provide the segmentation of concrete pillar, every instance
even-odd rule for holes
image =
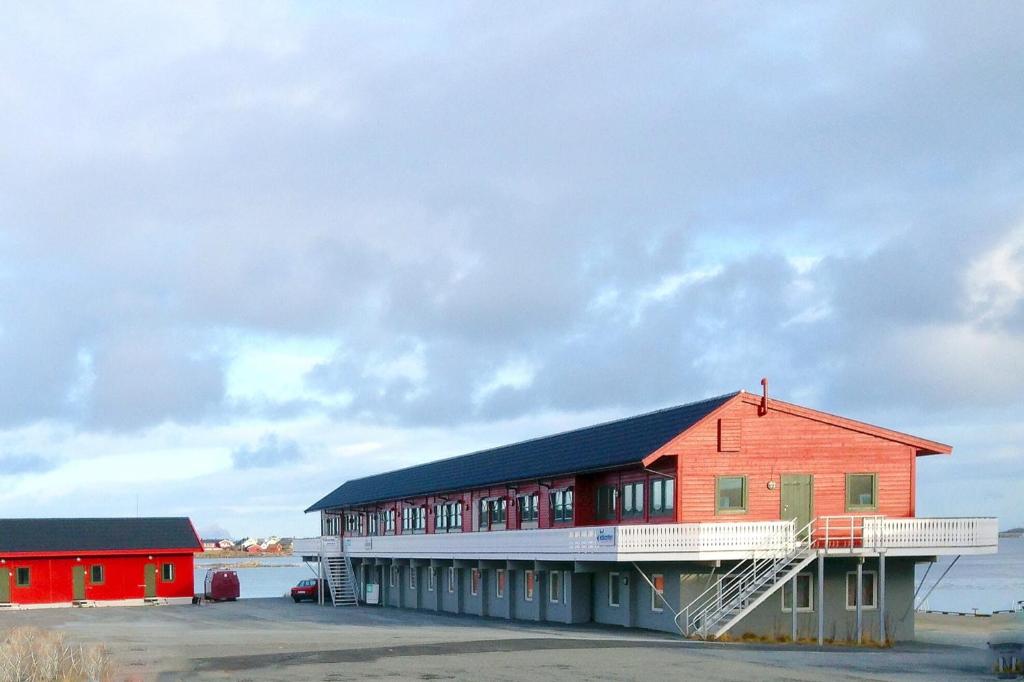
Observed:
[[[818,645],[822,646],[824,642],[825,604],[824,586],[825,582],[825,573],[824,556],[819,553],[817,562],[818,570],[817,580],[818,584],[817,591],[818,641]]]
[[[863,558],[860,558],[857,563],[856,576],[856,640],[858,644],[862,643],[863,632],[862,607],[863,579]]]
[[[482,617],[486,617],[490,615],[488,605],[490,571],[481,567],[480,572],[480,614]]]
[[[791,580],[791,584],[790,588],[791,594],[791,639],[794,643],[797,639],[798,623],[797,597],[798,593],[797,576],[794,576]]]
[[[883,550],[879,555],[879,566],[878,583],[877,587],[878,591],[878,603],[877,605],[879,617],[879,639],[883,644],[886,640],[886,624],[885,601],[885,580],[886,574],[885,553]]]

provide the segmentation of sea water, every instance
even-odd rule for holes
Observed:
[[[202,591],[207,570],[211,568],[222,568],[236,571],[239,578],[240,598],[255,598],[278,597],[288,594],[291,587],[295,585],[301,580],[316,577],[316,564],[308,565],[303,562],[300,557],[284,556],[258,556],[234,558],[217,558],[210,553],[195,559],[194,571],[196,592]]]
[[[970,613],[975,610],[984,613],[1018,607],[1018,602],[1024,601],[1024,538],[999,538],[998,554],[963,555],[954,563],[955,556],[943,556],[928,570],[926,564],[919,564],[916,572],[918,585],[924,578],[924,584],[920,588],[918,600],[924,599],[925,595],[948,567],[949,571],[925,600],[921,607],[927,610],[950,611]]]
[[[978,555],[963,555],[929,594],[922,608],[970,613],[975,609],[983,613],[1014,608],[1018,602],[1024,600],[1024,538],[1000,538],[998,554]],[[286,595],[291,587],[301,580],[315,576],[316,565],[303,564],[300,557],[264,557],[218,558],[209,554],[195,560],[195,591],[201,591],[207,568],[222,567],[238,571],[242,598],[276,597]],[[919,564],[917,570],[917,582],[924,580],[917,597],[922,599],[953,561],[954,557],[944,556],[928,570],[928,564]]]

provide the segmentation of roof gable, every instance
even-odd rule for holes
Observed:
[[[195,533],[191,521],[186,517],[157,517],[153,518],[46,518],[0,519],[0,553],[47,553],[109,551],[184,550],[202,551],[202,545]]]
[[[307,512],[331,508],[357,505],[576,473],[636,464],[738,394],[730,394],[584,428],[348,481],[308,508]]]

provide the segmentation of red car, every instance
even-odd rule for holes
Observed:
[[[301,581],[295,586],[291,588],[291,597],[297,603],[304,600],[318,601],[318,587],[316,579],[306,579]],[[325,591],[325,598],[329,598],[329,587]]]

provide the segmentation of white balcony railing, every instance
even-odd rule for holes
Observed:
[[[724,560],[749,558],[792,548],[797,541],[794,521],[764,521],[681,524],[662,524],[431,534],[414,534],[344,538],[344,552],[353,557],[581,561],[649,561]],[[901,519],[865,516],[845,516],[817,518],[812,547],[827,554],[874,554],[884,550],[890,556],[985,553],[997,551],[997,519],[988,518],[931,519],[927,518]],[[293,554],[338,556],[343,548],[339,537],[295,539]]]

